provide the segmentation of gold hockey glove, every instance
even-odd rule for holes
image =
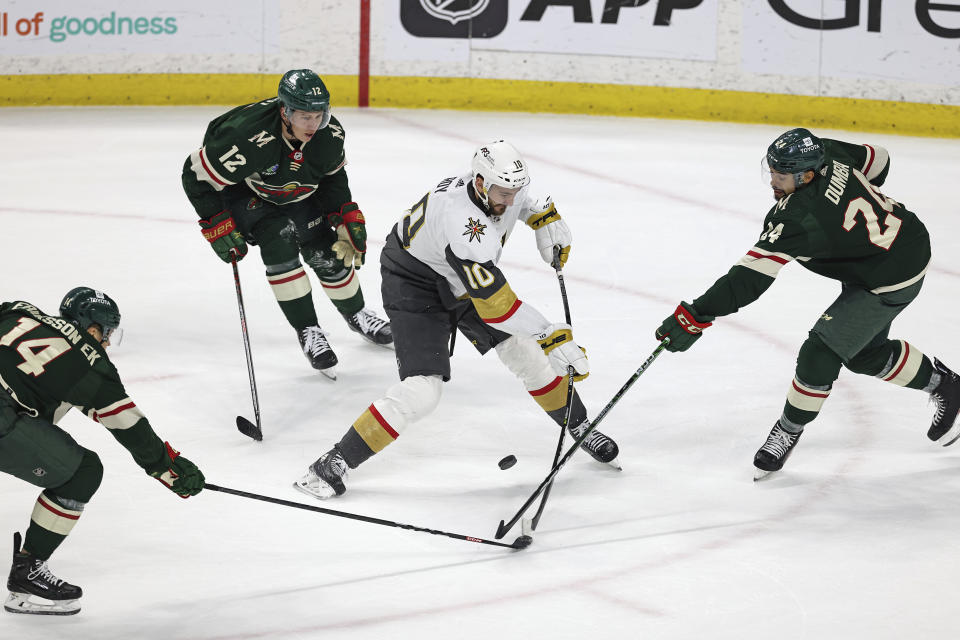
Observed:
[[[585,350],[574,342],[570,325],[563,323],[557,323],[548,326],[535,336],[555,372],[561,376],[567,375],[567,366],[573,366],[575,371],[574,380],[581,380],[589,375],[589,364]]]
[[[538,249],[544,261],[552,266],[563,268],[568,258],[572,242],[572,235],[566,223],[557,212],[551,198],[549,196],[544,202],[533,206],[527,212],[526,224],[534,229]],[[560,247],[560,265],[554,265],[554,246]]]
[[[328,221],[337,233],[338,240],[333,243],[332,248],[338,257],[347,268],[353,267],[359,269],[365,260],[367,234],[365,226],[365,218],[355,202],[349,202],[342,205],[339,213],[330,213],[327,217]]]

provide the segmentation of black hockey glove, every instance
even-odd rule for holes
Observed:
[[[668,336],[670,341],[666,348],[669,352],[686,351],[702,335],[702,331],[712,325],[713,316],[701,316],[692,305],[682,301],[673,314],[664,320],[660,327],[655,332],[656,339],[659,341]]]
[[[187,498],[199,493],[204,487],[205,479],[202,473],[195,464],[180,455],[178,451],[174,450],[168,442],[164,442],[164,450],[159,460],[145,468],[146,472],[183,498]]]
[[[235,252],[237,261],[241,260],[247,253],[248,249],[242,234],[238,230],[230,211],[225,209],[207,219],[199,219],[203,235],[210,243],[213,249],[224,262],[231,262],[231,252]]]

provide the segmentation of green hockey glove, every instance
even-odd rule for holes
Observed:
[[[195,464],[180,455],[168,442],[164,442],[164,450],[159,460],[145,468],[146,472],[183,498],[187,498],[200,492],[204,488],[205,479],[202,473]]]
[[[237,261],[243,258],[248,252],[247,245],[242,235],[238,230],[229,210],[224,210],[206,219],[199,220],[203,235],[210,243],[213,249],[224,262],[231,262],[231,253],[235,253]]]
[[[367,236],[364,217],[357,204],[349,201],[341,206],[340,212],[330,213],[327,217],[329,223],[337,231],[338,240],[331,246],[338,257],[344,264],[348,269],[352,266],[357,269],[364,263],[366,250],[366,242]]]
[[[712,325],[713,316],[701,316],[692,305],[682,301],[673,314],[664,320],[655,333],[656,338],[659,342],[665,337],[669,337],[670,341],[666,348],[669,352],[686,351],[702,335],[702,331]]]

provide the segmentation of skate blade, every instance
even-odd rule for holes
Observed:
[[[754,482],[761,481],[769,477],[776,472],[772,471],[763,470],[756,467],[754,469]]]
[[[326,369],[320,369],[319,372],[324,376],[329,379],[334,381],[337,380],[337,373],[335,367],[330,367]]]
[[[936,442],[944,447],[950,446],[960,438],[960,422],[958,422],[940,438]]]
[[[363,338],[363,340],[375,346],[376,346],[393,350],[395,348],[392,340],[388,343],[378,343],[372,338],[360,332],[354,331]]]
[[[47,600],[37,596],[38,601],[31,600],[31,594],[11,592],[4,606],[4,610],[11,613],[35,615],[54,615],[63,616],[76,614],[81,610],[77,599],[58,601]]]
[[[328,487],[327,492],[318,487],[316,491],[309,487],[307,483],[303,479],[293,482],[293,487],[299,491],[316,499],[322,500],[326,500],[335,496],[336,494],[332,487]]]
[[[611,467],[617,471],[622,471],[622,467],[619,461],[618,457],[608,462],[603,463]]]

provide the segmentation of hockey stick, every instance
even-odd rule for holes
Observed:
[[[574,369],[571,364],[567,369],[568,378],[567,401],[564,419],[560,427],[560,434],[551,468],[557,464],[561,454],[565,437],[565,431],[569,424],[572,411],[574,386]],[[565,315],[565,320],[568,325],[572,324],[570,310],[560,258],[560,246],[554,246],[554,259],[552,264],[556,273],[560,289]],[[552,488],[552,480],[545,489],[537,511],[530,523],[530,531],[536,530]]]
[[[261,419],[257,392],[250,345],[237,261],[236,253],[232,252],[231,261],[234,277],[246,359],[253,406],[255,414],[256,425],[240,415],[236,417],[236,424],[239,431],[243,434],[257,441],[262,441],[263,437],[261,426]]]
[[[444,536],[470,542],[514,549],[524,549],[532,544],[532,537],[528,535],[521,535],[513,543],[509,544],[481,538],[405,524],[379,518],[324,508],[224,487],[208,483],[204,484],[205,489],[281,505],[369,523]]]
[[[670,342],[669,338],[665,336],[658,346],[620,389],[595,418],[592,423],[567,451],[558,463],[554,465],[549,474],[522,506],[518,512],[507,522],[501,521],[495,535],[495,539],[500,539],[512,528],[525,512],[571,457],[580,445],[613,407],[660,354]]]

